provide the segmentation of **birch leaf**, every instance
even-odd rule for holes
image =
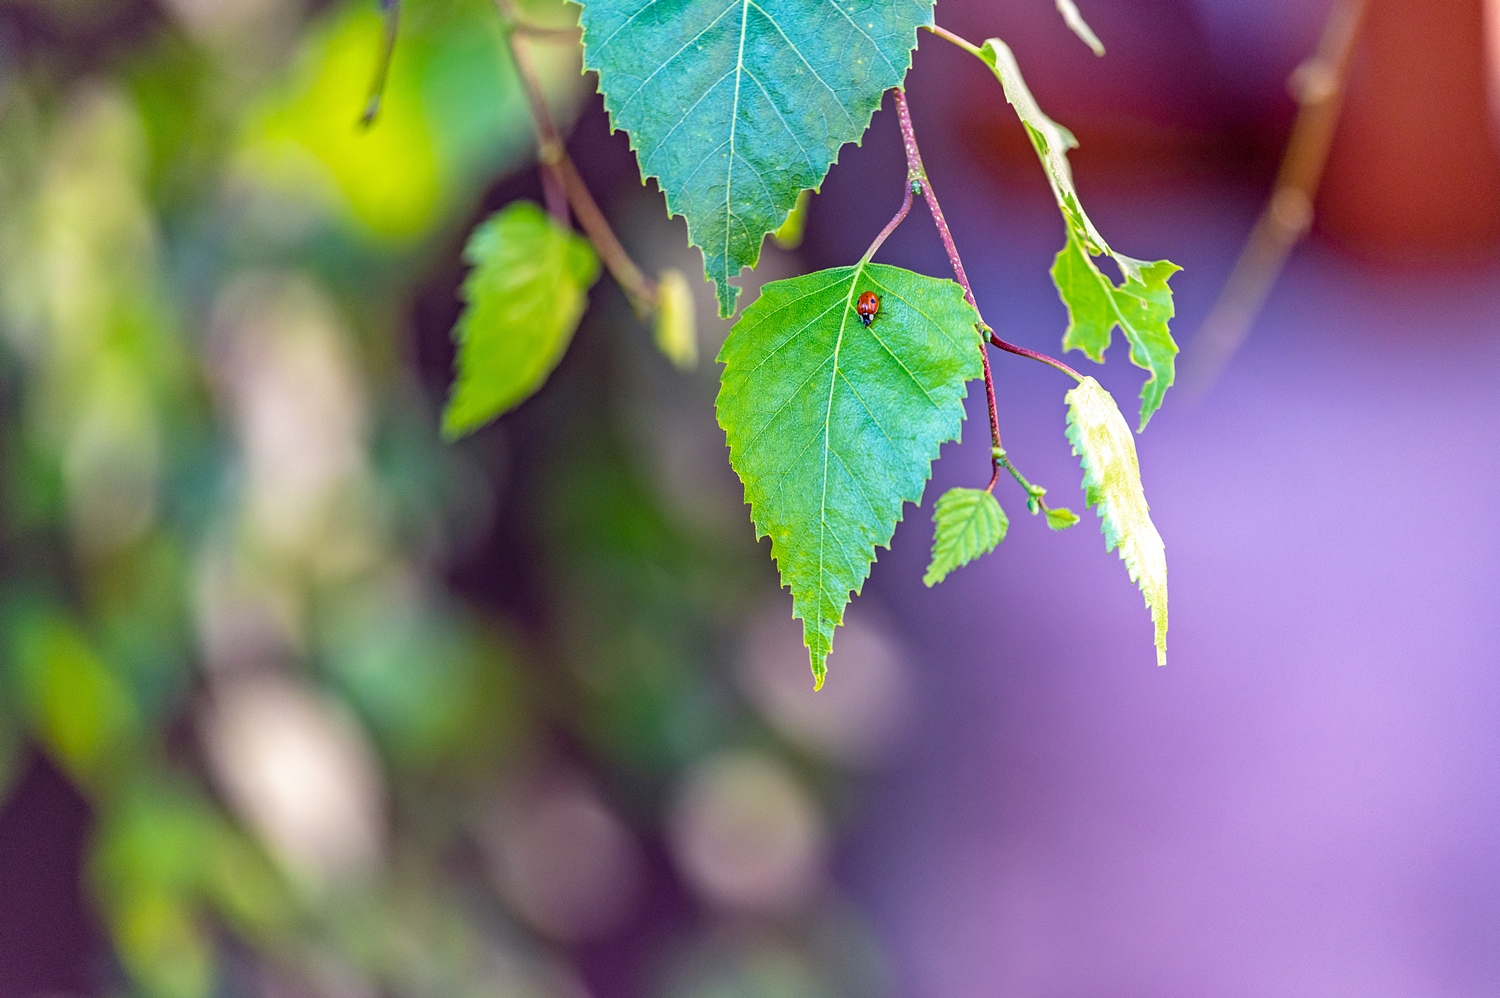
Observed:
[[[656,177],[672,213],[685,216],[691,242],[702,249],[706,276],[716,284],[721,317],[732,315],[740,289],[728,282],[757,263],[765,235],[781,226],[805,189],[818,188],[845,143],[861,139],[885,91],[904,82],[919,26],[932,24],[933,0],[587,0],[581,15],[586,68],[596,71],[612,125],[628,132],[644,178]]]
[[[1081,206],[1066,152],[1078,146],[1073,134],[1043,113],[1026,84],[1012,51],[999,38],[990,38],[979,53],[1001,82],[1008,100],[1015,109],[1041,161],[1066,225],[1067,242],[1054,263],[1052,276],[1071,319],[1063,340],[1064,350],[1079,349],[1096,362],[1102,362],[1117,324],[1131,345],[1131,362],[1151,373],[1142,390],[1139,428],[1143,430],[1175,379],[1175,359],[1178,349],[1168,329],[1175,310],[1168,280],[1181,268],[1167,260],[1145,262],[1113,251]],[[1118,286],[1097,267],[1094,257],[1110,255],[1125,280]]]
[[[1086,503],[1095,507],[1101,521],[1107,551],[1118,549],[1132,580],[1138,584],[1153,619],[1158,665],[1166,664],[1167,601],[1167,571],[1164,544],[1149,515],[1149,507],[1142,488],[1137,455],[1132,433],[1111,396],[1092,378],[1086,378],[1064,397],[1069,405],[1067,434],[1075,454],[1081,458]]]
[[[853,592],[860,591],[880,546],[888,547],[906,502],[919,502],[941,443],[959,437],[967,381],[981,375],[977,317],[957,284],[885,265],[863,263],[767,284],[735,325],[718,356],[725,367],[717,403],[718,421],[727,433],[731,463],[744,484],[757,536],[769,535],[783,584],[792,589],[794,615],[802,620],[816,685],[821,685],[833,636]],[[882,298],[879,312],[867,328],[855,311],[857,297],[870,290]]]
[[[1008,518],[991,492],[983,489],[952,488],[936,502],[934,515],[935,533],[930,564],[923,580],[925,585],[930,587],[942,581],[952,571],[994,550],[1004,539],[1008,530]]]
[[[443,418],[443,433],[451,439],[468,433],[528,398],[546,379],[564,354],[586,306],[586,294],[600,273],[597,257],[589,241],[557,225],[539,206],[530,202],[515,202],[490,217],[475,229],[465,249],[465,258],[473,267],[460,290],[466,304],[453,333],[458,346],[456,381]]]

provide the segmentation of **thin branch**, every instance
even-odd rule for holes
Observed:
[[[906,186],[903,202],[895,216],[877,236],[861,258],[861,264],[869,261],[884,242],[906,217],[912,204],[912,199],[917,185],[909,182]]]
[[[1334,0],[1317,52],[1296,69],[1288,83],[1300,105],[1273,190],[1216,304],[1198,331],[1183,380],[1188,393],[1199,396],[1212,385],[1244,340],[1294,246],[1308,233],[1313,219],[1313,203],[1323,175],[1339,115],[1352,56],[1368,0]]]
[[[1031,513],[1046,512],[1050,510],[1044,499],[1047,489],[1030,482],[1009,459],[1005,451],[1001,450],[995,455],[996,461],[996,476],[998,476],[999,469],[1002,465],[1028,494],[1028,509]]]
[[[548,27],[515,21],[510,24],[510,31],[522,34],[539,42],[549,42],[575,44],[579,42],[581,35],[580,29],[576,27],[564,28]]]
[[[1084,377],[1065,363],[1042,353],[1003,340],[992,330],[987,330],[990,343],[999,349],[1013,354],[1031,359],[1047,365],[1071,377],[1080,384]]]
[[[567,224],[566,205],[570,204],[580,226],[592,241],[601,259],[640,315],[657,307],[658,291],[656,284],[642,272],[619,241],[567,153],[560,131],[551,115],[530,50],[529,31],[518,30],[513,0],[496,0],[504,22],[506,38],[529,101],[538,141],[538,159],[542,169],[549,211],[563,224]],[[559,188],[567,199],[559,212],[556,203]]]
[[[912,193],[922,193],[944,245],[956,278],[964,292],[965,299],[974,310],[982,330],[989,331],[989,327],[984,322],[949,229],[924,167],[916,140],[904,90],[898,87],[893,89],[908,167],[907,188],[909,198]],[[981,357],[992,442],[992,452],[1003,452],[1001,440],[993,378],[987,350],[982,341],[979,346]],[[992,474],[991,489],[997,477]]]
[[[979,58],[983,58],[980,47],[975,45],[962,37],[940,26],[935,25],[922,25],[925,29]]]
[[[384,30],[382,48],[370,88],[365,107],[360,120],[361,126],[368,128],[373,125],[382,105],[389,71],[393,57],[400,23],[400,0],[381,0],[381,9],[384,20]]]

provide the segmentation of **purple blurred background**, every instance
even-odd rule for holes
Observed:
[[[898,768],[877,781],[845,867],[893,951],[903,995],[920,996],[1494,995],[1500,987],[1500,810],[1500,450],[1487,437],[1500,418],[1500,269],[1493,256],[1494,153],[1476,97],[1478,46],[1406,54],[1406,66],[1371,66],[1382,33],[1423,16],[1420,6],[1375,5],[1349,105],[1357,117],[1379,67],[1395,73],[1466,121],[1355,120],[1344,128],[1381,128],[1392,162],[1354,162],[1336,145],[1328,197],[1385,189],[1363,218],[1346,209],[1295,254],[1247,345],[1205,399],[1177,395],[1137,443],[1155,519],[1168,543],[1173,592],[1170,664],[1154,668],[1141,603],[1091,527],[1056,536],[1022,515],[999,552],[928,592],[919,582],[931,529],[924,515],[908,516],[868,592],[897,623],[921,682],[920,725]],[[1315,43],[1325,4],[1112,4],[1089,14],[1111,52],[1098,66],[1038,6],[1004,34],[1056,77],[1035,82],[1044,106],[1078,105],[1079,170],[1094,218],[1124,252],[1179,260],[1177,330],[1186,347],[1231,266],[1265,189],[1263,135],[1285,116],[1284,76]],[[1046,349],[1065,317],[1041,270],[1056,247],[1045,190],[1029,176],[987,167],[955,122],[971,114],[967,65],[922,74],[936,59],[925,47],[912,88],[918,121],[949,112],[946,156],[927,156],[982,303],[1020,343]],[[1052,371],[1003,356],[995,366],[1006,446],[1036,482],[1070,490],[1078,471],[1058,447],[1066,383]],[[970,399],[969,440],[945,453],[931,491],[980,480],[986,460],[982,400]],[[1459,163],[1423,174],[1421,192],[1403,190],[1402,143],[1424,161],[1429,126],[1468,136]],[[942,250],[920,225],[904,228],[885,259],[940,273]],[[855,167],[834,173],[819,208],[832,215],[870,200]],[[1093,133],[1127,135],[1139,117],[1142,148],[1116,142],[1117,163],[1087,159]],[[1099,376],[1122,402],[1135,396],[1140,372],[1114,365]],[[1408,198],[1432,202],[1454,225],[1403,215]],[[974,26],[1021,14],[974,5],[957,15]],[[1477,29],[1478,5],[1444,7]],[[1143,181],[1101,190],[1124,167]],[[868,147],[896,141],[883,119]],[[854,233],[830,257],[859,252]]]

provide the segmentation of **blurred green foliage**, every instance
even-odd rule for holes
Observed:
[[[785,909],[736,908],[733,898],[690,900],[674,857],[684,834],[674,804],[685,775],[721,749],[752,746],[792,785],[835,786],[825,762],[784,742],[748,707],[731,674],[740,635],[775,584],[747,529],[730,536],[683,517],[624,424],[644,395],[675,398],[711,427],[712,373],[674,374],[616,293],[602,290],[580,335],[587,348],[524,413],[454,449],[439,439],[438,409],[410,362],[413,304],[452,257],[489,187],[531,160],[531,125],[491,7],[485,0],[407,0],[383,109],[371,128],[358,124],[383,33],[374,3],[304,5],[283,0],[60,2],[0,4],[19,34],[0,66],[0,787],[15,777],[29,743],[70,776],[94,808],[86,886],[119,962],[100,990],[164,998],[226,994],[579,995],[599,933],[628,941],[641,968],[618,993],[867,995],[879,990],[878,960],[858,919],[819,876]],[[574,46],[539,51],[540,69],[560,119],[572,122],[590,90]],[[601,891],[636,900],[607,926],[573,930],[557,898],[603,905]],[[541,24],[573,24],[577,8],[536,0],[526,15]],[[652,254],[681,257],[682,233],[668,228]],[[477,561],[492,591],[453,580]],[[705,459],[727,476],[721,446]]]

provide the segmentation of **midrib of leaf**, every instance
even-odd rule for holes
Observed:
[[[750,0],[742,0],[742,20],[735,72],[735,91],[730,122],[729,151],[726,175],[725,204],[726,219],[724,241],[724,254],[726,261],[729,257],[732,222],[734,217],[731,204],[735,155],[735,141],[739,111],[740,89],[744,73],[744,50],[747,33]],[[726,264],[724,280],[728,281],[728,264]]]
[[[849,289],[843,306],[842,317],[833,353],[830,386],[823,430],[823,465],[820,502],[820,532],[818,585],[820,618],[824,608],[827,592],[824,584],[827,522],[826,515],[826,503],[828,488],[828,459],[831,452],[831,416],[839,371],[839,358],[855,292],[865,268],[866,260],[861,260],[855,267],[849,282]]]

